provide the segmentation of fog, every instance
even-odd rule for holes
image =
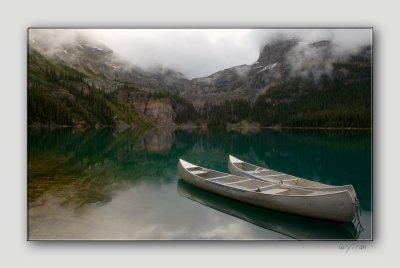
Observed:
[[[372,33],[371,29],[47,29],[30,29],[29,36],[29,41],[40,39],[49,47],[48,52],[53,53],[62,47],[62,43],[73,42],[79,36],[85,36],[105,45],[113,50],[115,54],[127,61],[143,68],[151,68],[156,67],[171,68],[181,72],[189,78],[202,77],[207,76],[217,71],[237,65],[254,63],[258,58],[260,50],[265,44],[274,39],[281,38],[298,38],[307,43],[323,40],[331,40],[333,52],[340,56],[355,52],[363,45],[371,44]],[[303,55],[313,55],[307,52]]]

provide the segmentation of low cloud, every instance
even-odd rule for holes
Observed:
[[[308,43],[301,42],[290,50],[286,57],[286,60],[290,67],[292,77],[293,76],[302,76],[307,77],[311,73],[317,78],[323,73],[329,74],[333,68],[332,63],[344,56],[342,55],[334,54],[330,45],[322,47],[317,47],[312,45]]]
[[[75,29],[48,29],[33,29],[29,31],[29,42],[41,42],[47,44],[46,53],[50,54],[60,52],[64,43],[73,42],[78,38],[84,37],[95,40],[107,46],[117,55],[125,60],[143,68],[152,68],[157,67],[170,68],[178,71],[191,78],[208,76],[217,71],[242,64],[251,64],[255,62],[263,45],[274,39],[296,37],[307,43],[323,40],[331,40],[333,52],[336,56],[345,55],[357,51],[362,45],[371,44],[371,29],[365,29]],[[303,56],[308,57],[318,56],[314,50],[306,51],[302,50]],[[301,51],[301,47],[296,48]]]
[[[330,74],[333,68],[332,64],[336,61],[344,59],[350,55],[357,52],[366,45],[372,45],[372,29],[282,29],[271,32],[267,32],[262,36],[259,37],[261,48],[265,44],[278,39],[285,39],[296,38],[300,42],[292,48],[286,55],[286,63],[290,65],[291,76],[308,76],[311,72],[316,79],[323,73]]]

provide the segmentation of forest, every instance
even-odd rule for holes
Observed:
[[[83,75],[78,71],[65,65],[51,62],[35,52],[29,52],[28,75],[28,125],[37,125],[46,126],[50,125],[63,126],[85,126],[89,127],[98,126],[115,127],[116,123],[115,117],[121,117],[128,123],[137,123],[145,126],[149,124],[141,119],[135,111],[131,111],[131,107],[121,104],[116,101],[116,96],[115,92],[108,93],[104,91],[94,87],[86,82]]]
[[[258,122],[263,126],[305,127],[362,128],[372,128],[372,94],[371,67],[370,63],[362,58],[352,58],[348,61],[335,63],[331,75],[323,74],[317,79],[313,77],[297,77],[280,83],[270,88],[263,94],[259,95],[253,103],[244,99],[228,101],[218,105],[207,104],[198,112],[197,117],[208,122],[209,127],[225,127],[227,122],[234,123],[243,120]]]
[[[307,77],[299,76],[285,80],[271,87],[252,101],[245,99],[228,100],[219,104],[206,103],[200,108],[195,109],[192,103],[181,96],[167,91],[147,92],[147,98],[169,98],[175,113],[175,121],[177,125],[188,122],[199,124],[206,124],[210,128],[225,128],[227,123],[234,123],[244,120],[251,122],[259,122],[261,126],[303,127],[372,128],[372,118],[371,114],[372,100],[371,61],[361,57],[353,57],[345,61],[334,63],[332,72],[328,74],[323,74],[317,77],[311,74]],[[149,122],[139,115],[131,103],[122,103],[118,101],[116,92],[106,92],[87,83],[83,74],[76,70],[60,63],[50,61],[37,53],[30,51],[28,61],[28,125],[41,125],[84,126],[91,127],[96,126],[115,127],[117,118],[129,124],[135,124],[141,126],[150,126]],[[121,89],[133,92],[137,89],[130,84]]]

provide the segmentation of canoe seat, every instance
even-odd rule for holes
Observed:
[[[251,171],[246,171],[249,173],[255,174],[259,173],[263,171],[269,171],[266,169],[258,169]]]
[[[208,181],[213,180],[217,180],[229,177],[232,177],[232,175],[223,175],[225,176],[215,177],[214,177],[207,179]]]
[[[250,179],[245,179],[236,181],[232,182],[226,183],[223,185],[229,185],[243,182],[250,181],[252,180]]]
[[[201,170],[203,168],[196,166],[194,167],[190,167],[186,169],[189,171]]]
[[[271,194],[275,194],[280,193],[286,191],[287,191],[287,189],[283,189],[275,188],[276,189],[271,189],[264,191],[262,191],[262,193]]]
[[[200,170],[197,170],[190,172],[195,175],[203,174],[208,173],[208,171]]]

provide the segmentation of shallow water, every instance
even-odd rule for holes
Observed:
[[[29,239],[372,239],[372,216],[371,135],[369,131],[263,130],[257,133],[243,133],[220,131],[189,131],[161,129],[154,129],[144,132],[105,130],[73,130],[69,129],[47,130],[30,129],[28,135],[28,173]],[[360,200],[362,231],[354,224],[340,224],[310,219],[253,207],[200,190],[179,179],[177,175],[177,162],[179,158],[210,168],[227,172],[227,157],[229,153],[253,163],[312,180],[335,185],[353,184]]]

